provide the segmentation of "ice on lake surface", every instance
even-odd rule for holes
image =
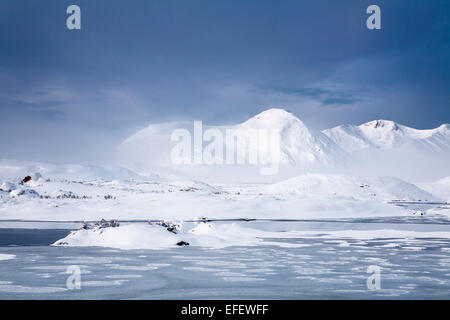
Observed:
[[[244,224],[256,225],[260,229],[317,230],[316,236],[290,238],[264,239],[269,245],[263,244],[255,246],[234,246],[218,249],[189,246],[158,250],[123,250],[100,247],[55,247],[35,242],[37,232],[45,235],[49,244],[63,236],[69,230],[53,229],[30,230],[24,229],[0,229],[0,299],[265,299],[450,299],[450,239],[437,237],[367,238],[322,236],[331,231],[377,230],[386,229],[421,231],[449,231],[448,223],[424,224],[379,221],[372,223],[346,220],[341,222],[240,222]],[[367,268],[374,265],[381,267],[381,290],[370,291],[367,287],[367,280],[371,273],[367,273]],[[66,282],[70,274],[66,273],[68,266],[79,266],[81,271],[81,289],[67,290]]]

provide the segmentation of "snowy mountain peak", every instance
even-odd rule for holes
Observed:
[[[253,117],[241,124],[243,126],[256,126],[260,127],[261,126],[269,128],[277,129],[281,129],[287,125],[294,123],[306,127],[301,120],[293,114],[283,109],[277,108],[273,108],[262,112]]]
[[[359,128],[364,136],[374,145],[379,148],[383,149],[392,147],[397,146],[402,143],[403,136],[405,135],[405,130],[407,127],[402,126],[393,121],[387,120],[376,120],[360,125]]]
[[[253,117],[253,118],[260,119],[271,118],[286,119],[298,119],[295,115],[281,108],[271,108],[260,113]]]
[[[249,129],[260,128],[274,130],[278,130],[280,146],[278,150],[269,150],[280,155],[280,163],[285,165],[305,168],[312,165],[334,164],[339,159],[345,156],[343,150],[337,146],[327,136],[320,132],[316,132],[307,127],[297,116],[283,109],[273,108],[260,113],[241,124],[235,127],[245,130]]]
[[[396,122],[389,120],[374,120],[361,125],[360,127],[366,127],[376,129],[381,129],[389,131],[396,131],[400,130],[399,126]]]

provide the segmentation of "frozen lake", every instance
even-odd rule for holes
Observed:
[[[95,247],[52,247],[48,245],[70,232],[65,227],[48,229],[45,225],[40,225],[40,229],[18,228],[11,228],[14,224],[0,228],[0,299],[233,299],[375,299],[379,298],[400,299],[450,299],[450,240],[445,238],[359,239],[320,237],[321,232],[332,230],[372,230],[383,229],[448,231],[449,223],[435,223],[418,224],[410,221],[405,223],[347,221],[337,222],[241,222],[256,225],[261,229],[317,230],[317,237],[309,236],[304,238],[276,239],[278,243],[301,244],[298,248],[273,245],[237,246],[220,249],[208,249],[191,246],[160,250],[123,250]],[[381,268],[381,290],[371,291],[367,289],[366,282],[368,277],[367,268],[373,265]],[[68,290],[66,284],[68,266],[78,266],[81,270],[81,289]]]

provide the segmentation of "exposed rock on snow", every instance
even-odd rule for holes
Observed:
[[[99,230],[105,228],[110,228],[119,227],[120,225],[120,223],[116,220],[110,220],[109,222],[103,219],[99,221],[94,223],[94,224],[83,223],[83,224],[81,228],[86,230],[91,229]]]
[[[16,197],[23,196],[27,196],[31,198],[40,198],[40,195],[35,190],[31,189],[15,189],[9,193],[11,197],[15,198]]]
[[[71,191],[66,191],[60,190],[59,194],[56,197],[56,199],[88,199],[91,197],[85,196],[87,195],[79,196],[75,194]]]
[[[181,229],[181,225],[176,223],[161,221],[157,222],[149,222],[150,225],[158,225],[163,227],[167,229],[166,230],[175,234],[179,233],[179,232]]]
[[[31,176],[27,176],[21,180],[20,184],[22,184],[22,185],[32,180],[32,177]]]

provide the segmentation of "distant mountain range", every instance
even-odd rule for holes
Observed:
[[[236,129],[247,132],[253,129],[269,129],[277,132],[279,139],[279,145],[275,148],[264,143],[259,145],[264,151],[278,155],[281,167],[306,172],[317,170],[334,168],[344,165],[348,167],[353,161],[361,166],[362,154],[368,159],[390,162],[414,161],[420,157],[420,163],[438,159],[442,163],[450,163],[450,124],[444,124],[435,129],[423,130],[414,129],[388,120],[377,120],[368,122],[358,126],[354,125],[341,125],[321,132],[310,129],[295,115],[282,109],[269,109],[240,124],[232,126],[223,126],[213,127],[225,131],[229,129]],[[170,152],[174,145],[170,138],[173,131],[178,128],[192,128],[192,123],[186,122],[172,122],[160,124],[152,124],[128,138],[121,144],[119,149],[123,164],[139,172],[146,171],[141,169],[152,167],[153,168],[171,167]],[[245,148],[247,153],[253,146],[246,144]],[[388,158],[392,153],[396,158]],[[446,171],[441,177],[448,175]],[[210,128],[205,126],[203,130]]]
[[[424,151],[436,151],[441,152],[450,150],[450,124],[444,124],[437,128],[426,130],[420,130],[401,125],[389,120],[375,120],[363,124],[359,126],[351,125],[343,125],[330,129],[324,130],[323,133],[325,134],[339,146],[348,152],[370,149],[378,149],[385,150],[403,147],[410,147]]]

